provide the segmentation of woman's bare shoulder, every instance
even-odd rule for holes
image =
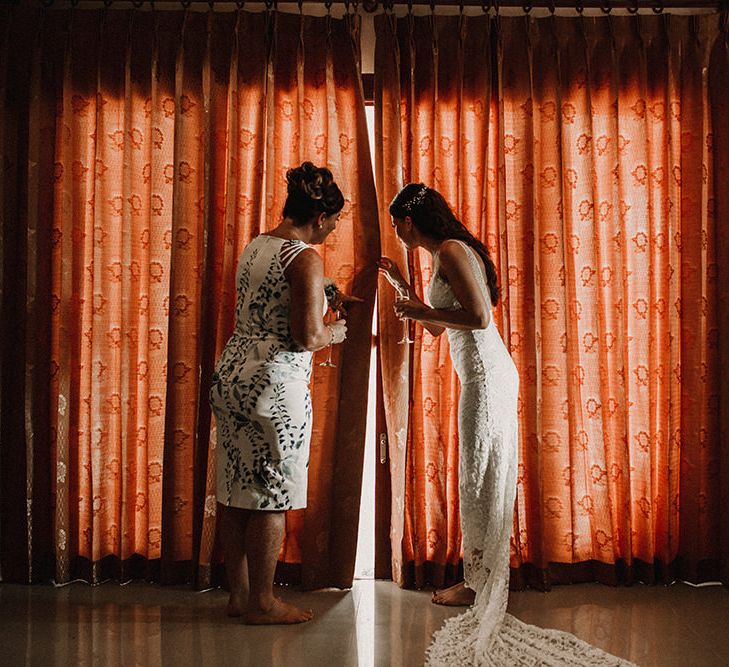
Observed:
[[[323,272],[323,262],[321,257],[314,248],[309,247],[300,251],[287,267],[285,273],[294,275],[315,274]]]

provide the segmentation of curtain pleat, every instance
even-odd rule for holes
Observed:
[[[729,361],[729,310],[726,306],[729,296],[729,246],[724,235],[729,226],[729,190],[724,186],[729,180],[729,129],[725,120],[729,111],[729,90],[724,84],[729,74],[729,39],[716,39],[711,52],[708,74],[711,105],[711,120],[713,125],[712,144],[714,163],[713,181],[715,192],[713,205],[716,255],[716,300],[715,309],[717,321],[718,363],[720,369],[726,368]],[[720,443],[717,462],[711,472],[719,481],[719,505],[724,508],[729,507],[729,422],[729,375],[720,372],[718,384],[718,401],[717,412]],[[720,578],[725,585],[729,585],[729,522],[720,518],[719,524],[720,564]],[[726,14],[721,25],[725,35],[729,27]]]
[[[384,410],[388,442],[387,454],[392,492],[392,501],[390,511],[390,529],[393,579],[402,584],[403,551],[401,546],[405,533],[405,510],[403,502],[405,491],[405,463],[409,414],[409,372],[410,356],[408,346],[396,344],[404,332],[402,325],[397,326],[392,315],[395,296],[391,290],[384,289],[386,281],[380,279],[378,294],[378,336],[382,375]],[[401,60],[400,47],[395,34],[395,18],[387,15],[388,26],[377,34],[375,58],[379,65],[374,72],[375,86],[375,134],[380,145],[374,156],[379,208],[380,225],[386,224],[389,219],[388,207],[391,199],[404,183],[402,130],[400,120],[400,101],[401,93],[399,72]],[[382,254],[396,260],[403,269],[407,269],[407,258],[404,248],[393,235],[381,232]]]
[[[30,210],[27,237],[27,284],[34,297],[26,301],[26,319],[33,324],[32,335],[26,335],[25,429],[28,454],[33,458],[33,476],[32,493],[27,494],[31,502],[32,573],[29,579],[51,576],[52,512],[51,480],[54,473],[51,444],[50,416],[48,410],[50,402],[49,381],[51,374],[51,320],[52,292],[46,258],[50,255],[52,244],[52,221],[48,213],[53,210],[53,150],[56,140],[53,65],[40,56],[42,51],[52,52],[54,39],[44,30],[46,18],[37,23],[37,40],[45,40],[38,45],[31,80],[34,90],[32,112],[33,124],[29,129],[29,138],[36,137],[29,163],[28,197]]]
[[[235,270],[241,250],[255,235],[276,226],[285,200],[285,170],[307,159],[331,167],[347,199],[338,230],[321,249],[327,273],[344,290],[366,299],[350,309],[348,342],[336,352],[337,369],[314,368],[314,418],[309,509],[289,514],[278,579],[311,587],[352,585],[366,420],[372,316],[380,235],[358,64],[358,20],[305,17],[268,12],[8,10],[1,12],[4,58],[0,69],[5,113],[0,128],[4,168],[2,180],[2,452],[1,575],[4,580],[26,581],[146,577],[163,582],[194,581],[204,587],[220,582],[221,557],[216,547],[215,438],[207,396],[213,367],[234,326]]]
[[[10,15],[4,15],[2,26],[2,68],[0,75],[3,105],[3,122],[0,131],[3,170],[0,188],[2,195],[2,231],[0,243],[2,315],[0,319],[2,354],[0,359],[2,374],[0,433],[2,447],[0,451],[0,470],[4,492],[1,497],[3,522],[0,533],[3,552],[9,551],[10,557],[2,565],[2,575],[28,580],[31,568],[28,562],[27,519],[25,501],[27,493],[26,448],[23,436],[23,414],[17,407],[18,396],[8,390],[11,386],[24,387],[23,374],[25,369],[12,362],[10,350],[19,348],[24,327],[11,326],[12,321],[24,321],[24,304],[16,296],[16,285],[25,283],[25,270],[12,259],[18,256],[26,241],[12,223],[21,213],[23,202],[13,195],[22,188],[23,170],[22,136],[27,134],[27,115],[14,107],[14,101],[27,95],[28,63],[9,63],[9,56],[15,44],[14,38],[20,31],[26,36],[34,35],[26,24],[17,32],[10,19]],[[5,444],[12,440],[19,444],[11,450]],[[13,85],[17,76],[21,82],[19,86]]]
[[[489,247],[501,279],[503,299],[494,314],[520,373],[520,457],[511,560],[514,586],[596,578],[607,581],[688,579],[695,582],[719,579],[728,557],[720,520],[726,484],[719,343],[726,301],[721,299],[719,239],[726,185],[718,176],[723,157],[716,111],[723,99],[716,72],[725,67],[726,43],[715,16],[661,16],[626,17],[376,17],[376,97],[396,107],[378,127],[378,189],[387,202],[406,181],[422,181],[441,191],[467,227]],[[456,576],[460,562],[455,407],[459,391],[445,345],[417,327],[409,375],[383,363],[385,406],[407,394],[411,410],[406,457],[391,458],[393,480],[404,478],[404,489],[393,487],[395,511],[403,517],[402,534],[393,532],[393,578],[405,585],[440,585]],[[416,253],[412,259],[416,289],[423,289],[430,279],[429,257]],[[383,211],[382,244],[385,251],[395,240]],[[384,308],[382,328],[399,326]],[[396,342],[382,340],[384,361]],[[395,438],[392,418],[387,433]]]

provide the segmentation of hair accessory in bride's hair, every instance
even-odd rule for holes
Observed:
[[[428,189],[424,184],[421,189],[412,197],[412,199],[402,205],[402,208],[407,211],[410,212],[421,203]]]

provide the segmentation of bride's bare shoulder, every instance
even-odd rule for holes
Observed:
[[[464,242],[454,239],[448,239],[443,241],[438,251],[438,258],[440,265],[445,268],[456,263],[460,264],[468,262],[468,250]]]

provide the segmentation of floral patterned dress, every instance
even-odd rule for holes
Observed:
[[[241,254],[236,274],[237,298],[235,331],[226,345],[216,366],[210,396],[217,429],[217,499],[221,504],[245,509],[279,511],[306,507],[308,462],[312,419],[311,399],[308,386],[312,367],[312,353],[300,349],[290,333],[290,290],[284,272],[296,256],[310,246],[301,241],[283,239],[263,234],[253,240]]]

